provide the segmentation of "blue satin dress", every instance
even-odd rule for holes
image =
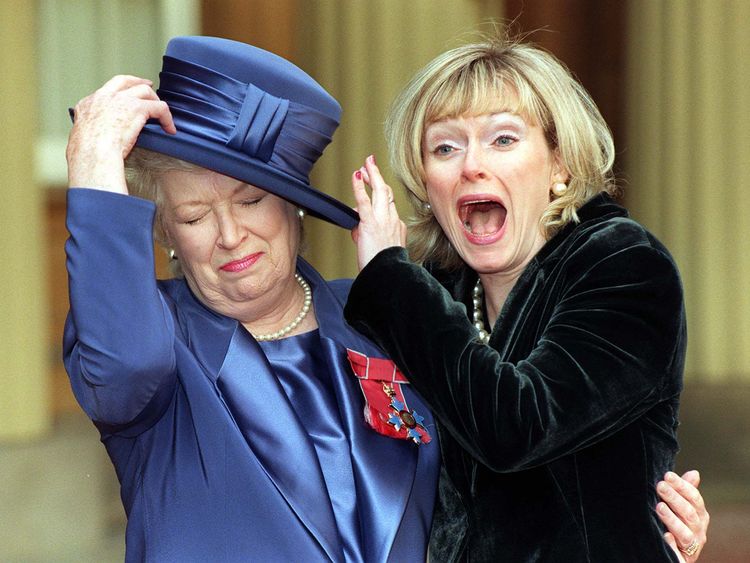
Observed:
[[[357,509],[356,491],[349,444],[344,432],[332,381],[323,354],[318,329],[303,334],[275,341],[261,342],[261,346],[294,409],[301,424],[306,430],[315,448],[330,499],[339,537],[347,562],[362,562],[361,533]]]

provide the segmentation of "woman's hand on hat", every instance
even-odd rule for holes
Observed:
[[[142,128],[149,119],[157,119],[166,133],[177,133],[168,105],[159,99],[154,91],[150,80],[126,75],[119,75],[111,79],[93,93],[79,101],[74,110],[74,124],[70,133],[66,152],[69,186],[93,188],[127,194],[124,172],[124,160],[132,149]]]
[[[695,470],[687,472],[681,477],[671,471],[667,473],[664,480],[657,484],[657,491],[662,501],[657,506],[657,514],[668,530],[665,534],[665,541],[670,545],[681,562],[693,562],[697,560],[706,542],[706,536],[710,518],[705,506],[703,498],[698,489],[700,482],[700,474]]]
[[[357,246],[358,262],[360,271],[380,251],[393,246],[405,246],[407,229],[404,223],[399,216],[394,201],[393,190],[384,180],[375,162],[375,158],[371,155],[367,158],[363,167],[353,173],[352,178],[352,185],[360,221],[357,227],[352,230],[352,238]],[[370,186],[372,197],[368,195],[366,186]]]

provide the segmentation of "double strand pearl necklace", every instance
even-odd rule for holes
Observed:
[[[482,343],[488,344],[492,330],[487,330],[485,327],[482,309],[483,305],[483,295],[484,297],[483,287],[480,279],[478,279],[473,290],[473,323],[478,332],[478,336]]]
[[[300,311],[293,321],[284,327],[275,332],[266,334],[253,335],[256,341],[271,341],[279,339],[285,336],[295,329],[305,318],[311,307],[312,299],[310,286],[300,274],[295,272],[295,278],[304,292],[304,298],[303,305]]]

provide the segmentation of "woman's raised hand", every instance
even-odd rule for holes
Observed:
[[[657,483],[657,491],[662,500],[657,506],[657,513],[668,530],[665,534],[665,539],[677,555],[680,562],[691,563],[697,560],[706,542],[706,536],[710,518],[705,506],[703,498],[698,489],[700,482],[700,474],[695,470],[687,472],[681,477],[674,473],[670,472],[665,475],[665,480]]]
[[[407,229],[397,212],[392,189],[383,179],[375,162],[374,155],[367,158],[363,167],[353,173],[352,178],[352,185],[360,220],[359,225],[352,230],[352,237],[357,247],[359,269],[362,270],[373,257],[383,249],[395,246],[405,246]],[[366,186],[370,186],[372,197],[368,196]]]
[[[121,75],[111,79],[93,93],[79,101],[74,110],[74,123],[69,136],[66,154],[68,165],[68,179],[70,187],[86,187],[127,194],[124,172],[124,159],[131,151],[143,126],[151,118],[157,119],[166,133],[177,133],[167,102],[160,101],[153,89],[151,81],[133,76]]]

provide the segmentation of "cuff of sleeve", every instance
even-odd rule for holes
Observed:
[[[73,232],[77,229],[83,228],[87,230],[102,230],[112,234],[132,233],[143,231],[150,239],[156,207],[153,202],[128,195],[87,188],[72,188],[67,191],[67,218],[66,223],[69,232]]]
[[[156,207],[153,202],[126,195],[85,188],[68,189],[66,226],[70,235],[66,243],[69,275],[76,277],[78,273],[109,269],[120,271],[148,271],[153,273],[154,268],[153,243],[153,223]]]

